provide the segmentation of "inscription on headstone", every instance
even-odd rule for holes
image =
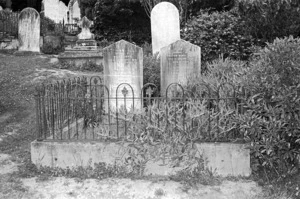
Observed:
[[[141,48],[126,41],[121,40],[103,49],[104,69],[104,84],[108,87],[110,94],[110,98],[119,98],[117,99],[110,99],[110,107],[113,109],[120,108],[126,104],[126,108],[134,107],[139,109],[141,106],[141,91],[143,83],[143,52]],[[126,101],[124,101],[124,94],[126,94]],[[132,98],[136,98],[133,100]],[[120,86],[118,85],[123,84]]]
[[[180,39],[180,32],[179,13],[177,8],[172,4],[168,2],[161,2],[154,7],[151,12],[151,26],[152,46],[152,50],[153,54],[159,52],[161,48],[166,46]]]
[[[161,67],[161,89],[163,97],[167,88],[169,84],[175,83],[186,84],[188,79],[192,75],[196,75],[201,73],[201,51],[200,47],[192,44],[184,40],[179,40],[161,49],[160,53],[161,59],[160,65]]]
[[[19,16],[18,25],[18,31],[19,47],[19,51],[25,51],[40,52],[40,16],[38,12],[35,9],[31,8],[26,8],[21,11],[21,12]]]

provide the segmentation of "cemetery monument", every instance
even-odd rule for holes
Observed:
[[[151,26],[152,46],[152,50],[153,54],[159,52],[161,48],[166,46],[180,39],[180,30],[179,13],[177,8],[172,4],[168,2],[161,2],[154,7],[151,12]]]

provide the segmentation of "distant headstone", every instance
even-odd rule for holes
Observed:
[[[126,41],[121,40],[103,49],[104,73],[104,84],[108,87],[110,94],[110,98],[118,98],[118,100],[114,99],[110,99],[110,107],[114,109],[123,107],[130,108],[134,105],[134,108],[141,108],[141,91],[143,83],[143,52],[141,48]],[[126,106],[124,100],[124,93],[126,96]],[[138,99],[134,99],[134,104],[132,98],[134,94],[134,98],[140,98]],[[120,87],[117,89],[118,85]],[[130,86],[126,85],[129,84]]]
[[[40,52],[40,16],[38,12],[35,9],[31,8],[26,8],[21,11],[21,12],[19,16],[18,25],[18,31],[19,47],[19,51],[25,51]]]
[[[196,75],[201,73],[201,51],[200,47],[192,44],[184,40],[179,40],[161,49],[160,53],[161,79],[161,86],[162,96],[165,96],[165,92],[169,84],[175,83],[186,84],[188,79],[192,75]]]
[[[67,18],[67,13],[68,9],[66,5],[62,2],[58,0],[43,0],[43,4],[44,10],[43,10],[46,17],[50,18],[51,19],[55,22],[58,23],[62,23],[64,19],[65,21]]]
[[[78,2],[78,0],[71,0],[68,5],[69,15],[69,19],[68,23],[73,24],[80,20],[81,17],[80,12],[80,8]]]
[[[0,11],[4,10],[3,9],[0,5]]]
[[[153,54],[159,52],[161,48],[166,46],[180,39],[180,32],[179,13],[177,8],[172,4],[168,2],[161,2],[154,7],[151,12],[151,24],[152,46],[152,50]]]
[[[82,29],[80,34],[78,34],[78,39],[94,39],[94,33],[93,35],[90,31],[90,28],[93,24],[93,22],[89,20],[85,15],[78,24],[78,26]]]

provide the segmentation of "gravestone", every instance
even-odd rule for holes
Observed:
[[[62,2],[58,0],[43,0],[44,15],[49,18],[53,20],[56,23],[62,23],[64,19],[65,21],[67,18],[67,13],[68,9],[66,5]]]
[[[0,11],[4,10],[3,9],[0,5]]]
[[[128,109],[134,106],[135,110],[141,108],[141,91],[143,83],[143,52],[141,48],[126,41],[121,40],[103,49],[104,73],[104,83],[109,90],[110,98],[118,98],[118,100],[114,99],[110,99],[110,105],[111,109],[115,110],[117,108],[125,107]],[[126,106],[124,100],[124,95],[122,94],[126,94]],[[133,94],[136,99],[132,100]],[[126,83],[130,85],[129,86],[121,83]],[[122,84],[121,86],[118,85]],[[118,86],[120,87],[117,89]]]
[[[94,39],[94,33],[93,35],[90,31],[90,28],[93,24],[93,22],[89,20],[85,15],[78,24],[78,26],[82,29],[80,34],[78,35],[78,39]]]
[[[19,51],[25,51],[40,52],[40,16],[38,12],[35,9],[31,8],[24,8],[20,13],[18,23],[18,31],[19,47]]]
[[[192,75],[199,75],[201,72],[201,51],[200,47],[192,44],[184,40],[179,40],[161,49],[160,53],[161,81],[161,95],[165,97],[165,92],[168,86],[173,83],[178,83],[183,85],[187,83],[188,78]]]
[[[73,24],[77,22],[81,17],[80,12],[80,8],[77,0],[71,0],[68,5],[69,15],[69,19],[68,23]]]
[[[159,52],[161,48],[166,46],[180,39],[180,32],[179,13],[177,8],[172,4],[168,2],[161,2],[154,7],[151,12],[151,26],[152,46],[152,50],[153,54]]]

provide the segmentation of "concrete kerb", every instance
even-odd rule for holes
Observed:
[[[125,159],[130,157],[128,150],[134,151],[138,150],[131,146],[129,142],[116,142],[94,141],[33,141],[31,144],[31,159],[34,164],[38,166],[44,166],[64,168],[75,168],[79,166],[85,167],[89,166],[94,167],[94,163],[104,162],[108,165],[116,165],[125,166]],[[204,166],[208,169],[214,172],[215,175],[219,175],[224,177],[229,176],[242,176],[247,177],[251,175],[250,160],[250,150],[247,144],[223,143],[196,143],[195,145],[200,153],[204,160]],[[181,166],[175,167],[170,163],[162,164],[162,161],[150,160],[146,164],[144,175],[154,175],[165,176],[173,174],[186,168]]]

